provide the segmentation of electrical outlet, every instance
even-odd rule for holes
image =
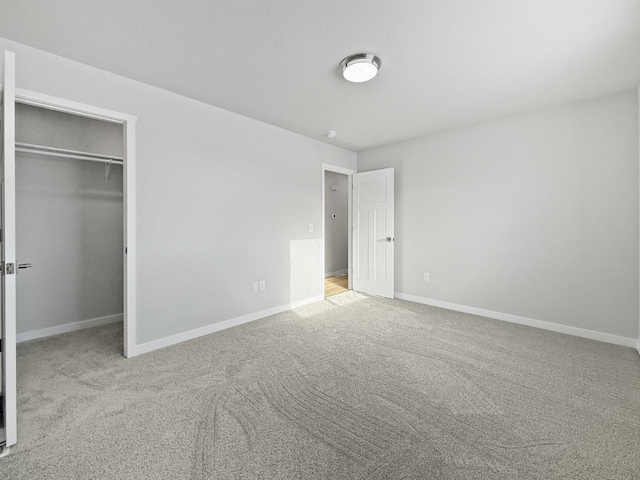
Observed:
[[[424,280],[425,282],[429,282],[430,280],[430,274],[425,272],[424,275]]]
[[[313,233],[314,229],[314,225],[313,224],[309,224],[309,232],[312,233]]]
[[[259,282],[259,290],[262,291],[266,290],[266,282],[267,281],[263,280]]]
[[[259,282],[256,281],[252,283],[252,289],[253,293],[258,292],[259,290]]]

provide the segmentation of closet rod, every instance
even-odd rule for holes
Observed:
[[[120,165],[124,164],[122,160],[115,160],[95,158],[85,157],[76,155],[64,154],[59,153],[42,151],[23,148],[16,148],[15,151],[25,153],[42,155],[65,158],[74,159],[84,160],[94,162],[104,163],[109,164]]]
[[[65,158],[85,160],[102,163],[123,164],[123,160],[122,157],[110,156],[79,151],[56,148],[39,145],[16,142],[16,152],[51,156]]]
[[[113,160],[118,160],[122,161],[124,159],[122,157],[112,156],[74,150],[69,149],[65,149],[34,144],[15,142],[16,147],[39,149],[43,150],[47,150],[64,153],[80,155]]]

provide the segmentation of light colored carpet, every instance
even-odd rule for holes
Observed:
[[[349,291],[318,303],[129,360],[121,358],[121,326],[107,326],[19,345],[18,354],[20,443],[0,464],[0,479],[301,479],[625,479],[640,478],[640,358],[634,350],[401,301],[370,298]]]

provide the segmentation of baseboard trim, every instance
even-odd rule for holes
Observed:
[[[167,337],[137,345],[135,349],[135,356],[147,353],[213,333],[257,320],[274,315],[312,303],[319,301],[324,300],[324,296],[317,296],[309,299],[275,307],[263,310],[209,325]]]
[[[108,316],[85,320],[47,328],[20,333],[16,334],[16,341],[19,343],[27,341],[80,330],[114,323],[123,322],[123,314],[117,314]]]
[[[639,343],[634,339],[581,328],[568,326],[550,322],[498,312],[422,297],[399,292],[395,292],[395,297],[400,299],[470,314],[527,326],[589,339],[633,348],[634,346],[638,349]]]
[[[637,341],[636,342],[635,346],[638,353],[640,356],[640,339]]]
[[[324,300],[325,297],[322,295],[318,296],[312,298],[296,302],[292,302],[290,306],[290,309],[294,309],[302,307],[309,304]]]
[[[332,271],[334,272],[329,272],[325,273],[325,278],[333,276],[336,276],[348,274],[348,269],[341,269],[343,270]]]

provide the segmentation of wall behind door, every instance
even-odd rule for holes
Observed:
[[[17,245],[18,262],[31,262],[34,268],[18,271],[17,334],[35,331],[81,321],[122,314],[123,310],[123,188],[122,166],[111,166],[110,180],[105,183],[105,165],[98,163],[17,153],[16,179]],[[122,156],[123,135],[122,126],[24,105],[16,105],[16,141],[118,156]]]
[[[348,179],[347,175],[326,171],[325,174],[325,276],[347,273],[348,265]],[[331,190],[332,185],[337,187],[336,191]],[[336,214],[335,220],[331,215]]]

